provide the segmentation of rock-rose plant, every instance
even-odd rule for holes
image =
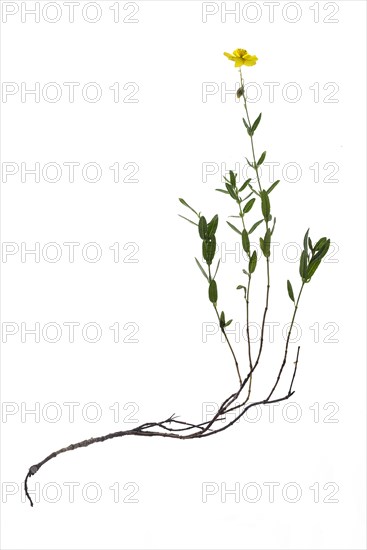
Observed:
[[[227,320],[225,313],[218,308],[218,288],[216,279],[220,262],[215,260],[216,250],[216,236],[219,220],[216,214],[209,222],[206,217],[189,205],[184,199],[180,198],[180,203],[190,210],[191,217],[180,216],[196,226],[201,244],[202,261],[195,260],[207,284],[209,300],[213,307],[222,333],[227,344],[236,369],[237,386],[234,392],[225,398],[211,420],[195,424],[181,420],[177,416],[172,415],[160,422],[148,422],[128,430],[118,431],[72,444],[52,453],[40,462],[30,467],[26,476],[24,484],[25,492],[32,506],[34,506],[28,490],[28,479],[35,474],[45,463],[63,453],[122,436],[163,437],[183,440],[209,437],[227,429],[234,424],[252,407],[286,400],[294,394],[293,387],[298,365],[300,347],[297,348],[293,371],[287,392],[279,397],[275,394],[287,362],[290,338],[301,296],[305,286],[310,282],[328,251],[331,241],[324,236],[313,243],[307,229],[304,238],[299,267],[300,281],[298,293],[294,292],[292,283],[288,280],[285,286],[289,297],[293,304],[293,310],[285,344],[285,349],[276,378],[271,382],[262,399],[251,402],[251,392],[254,373],[259,364],[264,346],[264,331],[269,305],[270,283],[270,267],[271,247],[276,221],[271,209],[271,194],[279,184],[278,180],[273,182],[266,188],[261,182],[259,168],[266,158],[266,150],[259,155],[255,153],[254,136],[262,120],[261,112],[252,123],[249,115],[242,71],[242,67],[252,67],[259,59],[243,49],[237,49],[231,54],[224,54],[240,70],[240,87],[237,92],[237,97],[243,100],[244,114],[243,119],[244,129],[249,138],[247,163],[252,170],[252,177],[243,182],[235,172],[229,171],[228,176],[224,178],[224,187],[216,190],[224,194],[233,202],[237,212],[235,223],[227,222],[240,240],[247,261],[242,270],[245,276],[246,282],[236,287],[243,293],[246,305],[246,324],[248,367],[246,373],[242,371],[226,331],[232,320]],[[258,351],[254,352],[249,333],[249,311],[252,282],[256,274],[261,268],[256,249],[252,245],[256,234],[265,263],[266,276],[265,300]],[[255,213],[256,208],[260,211],[256,223],[248,224],[248,213]],[[228,419],[228,413],[236,413],[234,418]]]

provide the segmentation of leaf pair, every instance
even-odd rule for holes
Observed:
[[[330,240],[325,237],[318,240],[314,247],[312,246],[312,242],[308,235],[309,231],[308,229],[304,237],[303,248],[301,255],[299,268],[299,272],[303,282],[306,283],[310,282],[312,277],[330,248]],[[309,249],[311,250],[311,254],[309,253]]]
[[[253,136],[261,120],[261,118],[262,114],[260,112],[260,114],[252,125],[248,124],[244,118],[242,119],[245,126],[249,135],[249,136]]]
[[[224,312],[222,310],[220,317],[220,328],[223,329],[231,324],[233,320],[226,321]]]
[[[199,222],[198,226],[199,234],[202,240],[207,240],[212,239],[215,235],[218,226],[218,222],[219,220],[218,215],[215,215],[209,223],[207,223],[206,219],[204,216],[200,216]]]
[[[260,238],[260,246],[261,250],[266,258],[270,257],[271,251],[271,235],[272,233],[269,227],[266,231],[264,238]]]

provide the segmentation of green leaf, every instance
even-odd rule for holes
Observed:
[[[307,267],[308,269],[307,260],[307,256],[305,250],[303,250],[301,256],[300,261],[299,272],[303,282],[306,282],[307,278]]]
[[[222,310],[220,317],[220,326],[222,329],[225,325],[225,315],[223,311]]]
[[[322,260],[328,251],[330,246],[330,239],[327,239],[323,244],[321,248],[316,253],[313,257],[312,259],[315,260]]]
[[[237,98],[239,98],[243,96],[244,94],[244,89],[242,85],[240,88],[239,87],[236,93]]]
[[[309,247],[312,252],[313,252],[314,249],[313,248],[312,242],[310,237],[309,236],[308,241]]]
[[[266,190],[262,190],[260,193],[261,199],[261,203],[262,213],[266,222],[270,221],[270,202],[268,194]]]
[[[227,190],[221,189],[217,188],[219,189],[214,189],[217,191],[225,194],[229,194]]]
[[[242,235],[242,232],[234,226],[234,225],[227,221],[227,223],[231,228],[232,229],[239,234]]]
[[[202,248],[203,254],[203,256],[208,265],[211,265],[213,259],[215,255],[216,249],[216,240],[214,236],[209,240],[205,240],[204,239]]]
[[[191,220],[179,214],[178,216],[184,219],[192,224],[196,225],[197,226],[199,225],[195,222],[194,222]]]
[[[303,243],[305,252],[308,259],[308,239],[309,229],[308,229],[305,234]]]
[[[248,179],[247,179],[241,187],[240,186],[239,192],[241,192],[247,187],[251,180],[251,178],[250,178]]]
[[[214,304],[216,304],[218,298],[217,285],[215,280],[213,280],[210,282],[209,289],[209,300]]]
[[[253,206],[256,199],[254,198],[252,199],[250,199],[245,205],[243,209],[243,213],[245,214],[249,212]]]
[[[243,117],[242,119],[244,124],[247,130],[249,130],[249,126],[245,119]]]
[[[189,205],[188,204],[184,199],[180,198],[179,199],[179,200],[181,203],[182,204],[188,208],[193,212],[199,217],[199,214]]]
[[[252,254],[250,259],[249,266],[249,271],[251,274],[255,271],[257,263],[257,256],[256,249]]]
[[[249,184],[250,189],[251,187],[252,192],[259,196],[260,196],[260,193],[258,192]]]
[[[242,269],[242,272],[247,275],[249,275],[248,271],[246,269]]]
[[[308,265],[306,275],[306,281],[304,282],[309,282],[320,264],[322,260],[328,251],[330,246],[330,239],[322,238],[317,244],[321,241],[322,245],[317,252],[312,257]],[[314,252],[316,248],[316,244],[314,250]],[[319,246],[320,247],[320,243]]]
[[[246,229],[243,229],[242,234],[242,244],[243,248],[248,255],[249,255],[250,251],[250,246],[249,237],[247,232]]]
[[[237,200],[237,197],[235,192],[230,184],[226,183],[226,188],[228,192],[232,199]]]
[[[264,255],[264,241],[262,237],[261,236],[259,240],[260,244],[260,248]]]
[[[208,236],[209,238],[215,234],[218,226],[218,215],[215,215],[209,223],[207,228],[208,232]]]
[[[243,289],[244,291],[244,296],[246,300],[247,289],[246,287],[242,285],[238,285],[237,288],[238,289]]]
[[[230,320],[225,323],[224,327],[228,327],[232,322],[233,320],[232,319]]]
[[[276,217],[274,217],[273,226],[271,230],[271,234],[272,236],[275,228],[276,222]]]
[[[316,242],[316,243],[314,247],[314,251],[316,252],[322,248],[327,241],[327,239],[328,238],[324,237],[320,239]]]
[[[295,300],[292,286],[289,280],[287,280],[287,286],[288,294],[290,298],[294,303],[295,301]]]
[[[253,124],[251,128],[251,135],[253,135],[257,128],[261,120],[261,118],[262,114],[260,112],[260,114],[257,118]]]
[[[267,192],[269,195],[271,191],[279,184],[280,180],[275,181],[267,190]]]
[[[246,158],[248,157],[245,157],[248,164],[250,166],[253,168],[254,168],[253,162],[252,164],[250,161]]]
[[[232,170],[229,171],[230,179],[230,185],[231,183],[232,187],[235,187],[236,185],[236,176]]]
[[[310,281],[316,270],[319,266],[321,262],[321,260],[320,259],[316,260],[312,259],[311,260],[308,266],[307,273],[307,280]]]
[[[248,232],[250,234],[265,220],[261,219],[263,220],[260,220],[254,224],[253,225],[251,228]]]
[[[219,268],[220,262],[220,258],[218,261],[217,267],[214,274],[213,278],[214,280],[216,276]]]
[[[266,151],[264,151],[261,155],[257,163],[257,166],[259,166],[264,162],[266,155]]]
[[[195,258],[196,264],[197,264],[200,270],[206,279],[209,281],[209,278],[207,274],[196,257]]]
[[[266,231],[263,241],[263,248],[262,250],[265,257],[268,258],[270,255],[271,236],[271,232],[269,228]]]
[[[201,238],[201,239],[205,239],[207,235],[207,224],[206,220],[204,216],[201,216],[199,220],[199,224],[198,226],[199,230],[199,234]]]

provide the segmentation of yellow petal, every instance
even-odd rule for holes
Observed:
[[[224,54],[229,60],[234,61],[236,60],[236,56],[235,58],[233,55],[226,52],[224,52]]]
[[[258,59],[256,56],[247,55],[243,60],[243,64],[247,66],[254,66],[256,63]]]
[[[245,64],[245,63],[244,59],[240,58],[236,58],[235,63],[235,67],[240,67]]]

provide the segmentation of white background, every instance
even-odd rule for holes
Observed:
[[[34,8],[34,2],[2,2],[2,81],[30,87],[56,81],[64,92],[56,103],[16,93],[2,98],[2,162],[28,165],[72,162],[100,164],[103,172],[99,182],[86,182],[78,168],[74,182],[68,182],[66,168],[59,182],[36,181],[29,174],[23,183],[19,172],[2,183],[2,241],[20,248],[16,254],[2,256],[2,328],[20,327],[2,346],[2,547],[8,549],[195,549],[365,549],[365,362],[364,358],[365,154],[365,2],[276,2],[272,22],[267,2],[238,3],[239,18],[225,13],[235,2],[144,2],[120,3],[120,21],[114,22],[113,2],[100,1],[101,19],[92,24],[83,17],[81,0],[70,23],[68,7],[58,1],[60,21],[49,23],[58,13],[53,5],[39,23],[21,10]],[[257,422],[244,419],[227,431],[204,440],[182,442],[155,438],[124,438],[68,453],[48,463],[29,482],[41,492],[33,510],[25,500],[20,486],[29,467],[53,451],[72,442],[146,422],[165,419],[174,412],[187,421],[201,422],[204,403],[218,403],[236,389],[237,377],[229,352],[218,333],[202,341],[203,323],[215,322],[205,283],[192,258],[200,255],[201,243],[195,228],[176,216],[189,214],[176,200],[181,196],[207,216],[220,215],[218,236],[223,262],[218,273],[219,307],[244,328],[244,301],[236,286],[244,282],[241,263],[227,251],[234,248],[237,238],[224,221],[236,212],[229,198],[213,190],[222,185],[220,171],[203,179],[203,163],[224,163],[227,171],[250,154],[249,141],[241,121],[244,109],[231,94],[221,96],[220,90],[234,90],[239,74],[222,53],[240,47],[259,57],[257,66],[243,69],[246,82],[252,82],[250,109],[251,118],[264,114],[254,140],[258,154],[267,149],[267,161],[278,163],[274,177],[282,180],[270,198],[277,219],[269,320],[276,323],[274,343],[268,345],[254,383],[254,397],[262,398],[270,390],[280,364],[284,342],[281,330],[293,314],[285,283],[287,278],[299,289],[298,263],[292,243],[300,243],[308,226],[313,240],[329,235],[333,250],[304,291],[298,318],[301,353],[292,407],[261,408]],[[252,319],[260,322],[264,298],[264,259],[255,272]],[[57,243],[63,255],[56,263],[29,255],[22,261],[20,249]],[[137,163],[137,182],[113,182],[111,164]],[[125,323],[136,323],[138,342],[113,342],[112,324],[119,323],[123,340],[132,330]],[[88,82],[97,82],[104,93],[96,104],[83,99],[81,90]],[[120,82],[120,100],[134,90],[125,83],[137,83],[136,102],[114,102],[110,86]],[[96,344],[83,340],[82,327],[96,322],[103,333]],[[63,330],[59,341],[51,344],[41,333],[46,323],[56,323]],[[84,260],[81,249],[92,241],[103,251],[99,262]],[[293,343],[279,397],[287,391],[297,346]],[[89,403],[96,402],[103,416],[93,424],[81,410]],[[244,373],[246,369],[246,342],[231,335]],[[21,339],[21,322],[28,329],[40,322],[40,343],[30,334]],[[122,249],[126,243],[137,243],[136,263],[125,261],[132,248]],[[66,322],[78,322],[74,343],[69,343]],[[296,163],[302,172],[299,176],[282,171],[287,163]],[[115,264],[110,246],[120,242],[121,260]],[[71,104],[65,82],[79,82]],[[62,417],[56,423],[49,420],[55,411],[46,404],[55,402]],[[70,422],[66,402],[77,403],[74,422]],[[80,243],[70,263],[66,242]],[[100,499],[93,503],[93,486],[86,494],[88,482],[100,488]],[[296,83],[302,96],[294,102],[290,82]],[[68,484],[77,483],[74,502],[70,502]],[[206,482],[217,492],[202,500]],[[137,487],[136,503],[122,501]],[[111,406],[119,402],[119,422],[115,422]],[[4,20],[5,5],[18,12]],[[330,166],[338,166],[333,182],[328,180]],[[120,503],[110,487],[120,483]],[[269,483],[276,484],[273,502],[269,498]],[[259,220],[258,203],[248,219]],[[271,183],[267,167],[262,178],[265,186]],[[208,82],[214,94],[202,98]],[[41,415],[23,414],[36,406]],[[274,83],[274,101],[269,96],[270,83]],[[203,21],[204,10],[216,12]],[[315,502],[315,487],[319,487],[319,502]],[[225,492],[236,487],[237,497]],[[94,18],[93,5],[86,17]]]

